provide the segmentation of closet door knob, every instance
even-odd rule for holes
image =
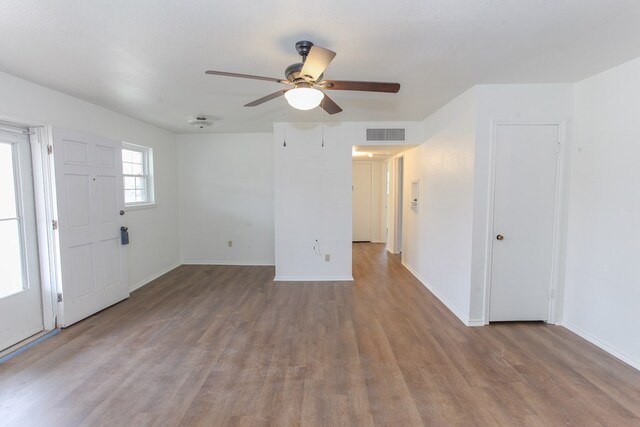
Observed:
[[[504,238],[504,236],[499,234],[496,237],[497,240],[502,241]]]

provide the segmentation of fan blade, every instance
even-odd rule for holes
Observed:
[[[370,92],[374,92],[397,93],[400,88],[400,83],[376,82],[352,81],[325,80],[317,84],[317,85],[324,89],[333,90],[365,91]]]
[[[300,72],[300,76],[311,81],[317,81],[326,69],[336,55],[336,53],[330,50],[317,46],[312,46],[308,55]]]
[[[258,80],[268,81],[285,84],[292,84],[291,81],[274,78],[259,76],[227,72],[219,71],[208,70],[204,74],[232,77],[251,79]]]
[[[322,100],[320,105],[322,109],[324,109],[328,114],[332,115],[340,112],[343,111],[341,107],[336,104],[330,97],[325,94],[323,99]]]
[[[277,98],[281,96],[290,89],[283,89],[268,95],[249,103],[243,106],[248,107],[252,107],[257,106],[273,99]]]

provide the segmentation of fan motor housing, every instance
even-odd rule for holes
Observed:
[[[305,63],[299,62],[300,63],[295,63],[288,66],[285,71],[285,75],[288,80],[293,83],[303,82],[307,81],[302,77],[301,78],[300,73],[304,64]],[[322,81],[324,75],[320,75],[317,81]]]
[[[288,80],[293,83],[307,82],[309,83],[310,81],[300,76],[300,72],[302,69],[309,53],[314,44],[313,42],[305,40],[297,41],[295,45],[296,50],[302,57],[302,62],[295,63],[288,66],[285,71],[285,75]],[[322,81],[322,75],[316,81]]]
[[[285,71],[285,75],[288,80],[292,82],[294,82],[298,79],[300,79],[300,72],[303,66],[303,62],[298,62],[300,63],[295,63],[288,66]]]

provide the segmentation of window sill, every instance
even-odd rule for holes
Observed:
[[[152,209],[157,208],[157,203],[149,203],[145,204],[127,205],[126,204],[124,210],[127,211],[132,211],[148,209]]]

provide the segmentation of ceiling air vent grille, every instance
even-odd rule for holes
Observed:
[[[387,129],[366,129],[366,141],[405,141],[405,128],[389,128]]]

